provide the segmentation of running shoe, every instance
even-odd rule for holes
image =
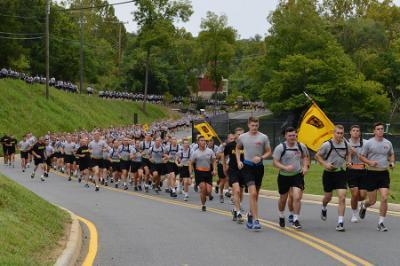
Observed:
[[[289,214],[288,217],[288,221],[291,225],[293,223],[294,219],[294,218],[293,214]]]
[[[357,217],[355,217],[357,216],[353,214],[351,220],[352,223],[358,223],[359,221]]]
[[[364,219],[366,215],[366,208],[364,202],[361,202],[360,207],[359,213],[359,217],[362,219]]]
[[[232,221],[237,221],[237,217],[238,219],[237,215],[237,211],[233,210],[231,211],[233,216]]]
[[[261,226],[259,222],[259,220],[255,220],[253,224],[253,228],[252,229],[256,231],[257,231],[261,230]]]
[[[377,227],[377,230],[383,232],[384,232],[388,231],[387,227],[382,223],[379,223]]]
[[[202,211],[205,212],[206,210],[206,206],[204,204],[202,207]]]
[[[217,195],[219,191],[219,187],[218,184],[215,188],[215,193],[217,193]]]
[[[321,219],[324,221],[326,221],[327,217],[327,210],[321,210]]]
[[[342,223],[338,223],[337,228],[336,226],[336,231],[343,232],[345,231],[344,224]]]
[[[224,196],[222,195],[220,195],[220,203],[224,203]]]
[[[237,216],[237,222],[238,224],[242,224],[244,221],[244,219],[241,214],[242,213],[238,213]]]
[[[97,185],[95,188],[96,193],[97,192],[99,191],[99,187]]]
[[[298,230],[302,228],[302,227],[299,221],[298,220],[294,221],[294,223],[292,225],[293,228]]]
[[[279,224],[281,228],[284,228],[285,226],[285,218],[284,217],[280,217],[279,220]]]

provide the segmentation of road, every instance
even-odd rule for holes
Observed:
[[[176,199],[172,199],[166,194],[157,195],[153,193],[134,193],[131,187],[128,191],[107,187],[95,192],[93,187],[86,189],[75,180],[68,182],[65,177],[53,173],[44,183],[37,178],[31,180],[29,171],[23,174],[18,167],[14,169],[1,165],[0,172],[52,203],[60,205],[89,220],[95,224],[99,237],[97,254],[94,265],[275,265],[399,265],[400,214],[387,217],[385,223],[389,229],[387,233],[376,231],[377,215],[369,211],[365,220],[357,224],[350,224],[350,210],[347,210],[345,224],[347,231],[343,233],[335,231],[337,215],[335,206],[328,207],[328,219],[325,223],[319,219],[320,205],[313,203],[304,203],[301,218],[304,229],[300,232],[289,228],[282,230],[277,225],[277,200],[265,197],[260,198],[260,214],[263,219],[263,229],[259,232],[248,231],[244,226],[232,222],[229,211],[233,207],[227,199],[223,205],[216,200],[207,203],[208,211],[201,213],[198,194],[192,191],[188,203],[183,202],[181,195]],[[248,206],[246,196],[244,206]]]
[[[246,110],[247,111],[240,111],[229,113],[229,119],[247,119],[252,115],[256,117],[259,117],[269,115],[273,113],[267,109],[266,110],[258,111],[254,111],[254,112]]]

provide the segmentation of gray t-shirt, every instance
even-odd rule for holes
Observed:
[[[323,143],[320,148],[319,147],[318,153],[325,161],[332,164],[335,168],[339,169],[344,167],[344,165],[347,160],[346,155],[350,153],[350,146],[347,142],[347,150],[346,147],[345,140],[342,140],[342,142],[338,144],[333,140],[331,140]],[[330,152],[329,156],[328,155],[329,151]],[[332,142],[333,148],[331,145]],[[328,156],[328,157],[327,159],[326,156]]]
[[[213,161],[216,157],[215,158],[215,154],[211,149],[207,148],[206,149],[202,151],[203,150],[198,149],[192,153],[191,157],[190,158],[191,161],[196,164],[196,168],[201,170],[202,169],[206,170],[206,169],[210,170],[211,169],[211,165]]]
[[[259,131],[256,135],[252,135],[248,132],[245,133],[241,135],[240,135],[237,141],[237,144],[243,147],[244,151],[244,163],[251,164],[252,164],[252,159],[256,156],[262,156],[264,153],[265,149],[270,148],[270,142],[268,136],[260,132]],[[259,163],[262,164],[262,162]]]
[[[176,156],[180,162],[183,166],[187,166],[189,165],[189,161],[192,153],[191,149],[189,147],[186,151],[183,147],[176,155]]]
[[[154,163],[158,164],[163,163],[163,156],[165,152],[165,149],[164,149],[161,144],[160,147],[157,148],[154,144],[149,150],[149,158],[153,160]]]
[[[361,164],[364,163],[360,161],[359,156],[361,154],[363,146],[366,144],[367,140],[363,139],[362,140],[362,141],[355,142],[350,138],[348,142],[349,142],[350,146],[357,152],[354,154],[352,154],[352,163],[355,164]]]
[[[98,159],[102,159],[103,157],[103,148],[104,150],[107,146],[106,142],[104,140],[100,140],[97,142],[94,140],[89,143],[88,147],[91,151],[91,153],[92,157]]]
[[[148,142],[146,141],[142,141],[140,144],[141,150],[142,148],[143,156],[141,157],[146,158],[148,158],[149,149],[153,146],[154,146],[154,142],[152,141]]]
[[[165,146],[165,152],[168,154],[169,158],[169,162],[174,162],[176,157],[176,155],[179,151],[180,150],[180,146],[177,144],[176,146],[172,146],[172,144],[169,144]]]
[[[117,148],[111,148],[108,153],[108,157],[114,162],[119,162],[120,160],[120,156],[119,149]]]
[[[125,161],[129,161],[131,156],[131,155],[135,154],[136,150],[132,145],[120,145],[118,149],[118,151],[120,155],[120,159]]]
[[[25,141],[21,140],[18,144],[19,149],[24,152],[28,151],[30,147],[31,146],[29,141]]]
[[[394,152],[392,144],[390,141],[384,138],[382,141],[379,141],[374,138],[370,138],[363,146],[363,148],[361,154],[369,160],[377,161],[378,163],[379,164],[375,167],[381,169],[386,169],[389,165],[388,156],[392,155]]]
[[[65,142],[63,146],[64,146],[64,153],[67,155],[73,155],[73,154],[75,151],[76,144],[73,142],[67,143],[69,142]]]
[[[289,172],[281,170],[280,169],[280,173],[284,175],[287,174],[291,175],[300,173],[302,171],[303,163],[303,158],[308,156],[308,150],[307,148],[304,144],[300,143],[301,149],[300,151],[298,143],[295,143],[291,148],[285,140],[286,150],[284,154],[283,155],[284,149],[284,147],[283,143],[282,143],[275,147],[272,157],[276,160],[280,162],[285,166],[289,165],[293,165],[295,167],[294,168],[293,172]]]

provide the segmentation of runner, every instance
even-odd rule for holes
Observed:
[[[45,167],[46,165],[44,176],[47,177],[49,176],[49,173],[51,169],[52,165],[52,161],[54,157],[54,148],[52,144],[50,139],[45,139],[45,146],[46,144],[45,156],[46,162]]]
[[[338,209],[338,224],[335,231],[345,232],[344,223],[344,217],[346,205],[346,198],[347,184],[346,173],[344,170],[344,165],[351,169],[351,157],[350,146],[344,138],[344,127],[341,125],[336,125],[334,131],[332,139],[323,143],[316,155],[316,159],[324,168],[322,179],[323,183],[324,195],[322,202],[321,219],[326,222],[327,216],[327,204],[332,200],[332,191],[336,190],[339,202]]]
[[[278,145],[273,152],[273,165],[280,170],[277,179],[280,198],[278,203],[279,217],[279,224],[281,228],[285,227],[285,215],[284,213],[289,194],[289,190],[293,198],[294,215],[293,220],[293,227],[296,229],[301,229],[302,227],[299,221],[301,203],[304,187],[304,177],[308,171],[309,163],[309,159],[307,147],[303,144],[297,141],[297,131],[292,127],[285,128],[285,139],[286,141]]]
[[[79,158],[79,168],[80,172],[79,181],[79,183],[83,176],[83,178],[85,181],[85,187],[89,189],[89,169],[91,166],[91,153],[88,146],[88,140],[85,136],[85,138],[82,138],[80,143],[80,147],[77,149],[76,154]]]
[[[4,165],[8,165],[8,148],[6,144],[7,143],[9,142],[10,136],[9,138],[8,134],[4,134],[4,136],[0,139],[1,145],[2,143],[3,152],[4,158],[3,156],[4,161]]]
[[[379,190],[380,198],[380,215],[377,228],[378,231],[387,231],[388,229],[384,224],[384,220],[386,216],[388,207],[388,198],[390,190],[390,178],[388,168],[393,169],[395,165],[395,157],[393,147],[391,142],[384,138],[384,124],[379,122],[374,124],[373,128],[374,130],[374,137],[368,140],[364,145],[361,153],[360,160],[368,165],[368,168],[366,182],[366,188],[368,192],[368,199],[363,203],[361,203],[360,210],[360,218],[364,220],[367,208],[375,204],[377,199],[377,193]]]
[[[358,202],[362,201],[366,198],[367,192],[366,181],[366,177],[367,171],[365,165],[359,158],[362,148],[366,141],[361,138],[361,133],[359,125],[352,125],[350,131],[350,136],[349,143],[351,147],[352,168],[347,168],[347,172],[348,186],[351,191],[351,201],[352,215],[351,222],[356,223],[358,222],[357,213],[358,215]]]
[[[73,164],[75,160],[75,154],[74,156],[76,145],[73,141],[72,143],[72,138],[70,134],[67,134],[65,143],[63,144],[64,160],[65,165],[66,173],[68,177],[68,181],[70,181],[72,180],[73,168]]]
[[[102,165],[103,161],[103,152],[107,149],[107,145],[105,141],[101,139],[100,138],[100,133],[99,131],[95,131],[93,135],[94,139],[89,143],[88,147],[90,151],[91,157],[91,167],[95,177],[95,191],[99,191],[100,175],[100,169],[104,166]]]
[[[34,167],[32,175],[31,173],[31,178],[33,179],[38,168],[41,168],[42,172],[41,179],[41,181],[45,181],[44,177],[45,171],[46,173],[45,162],[45,154],[46,146],[45,142],[44,137],[40,137],[37,143],[33,145],[32,150],[32,154],[34,158]]]
[[[249,197],[250,213],[248,214],[246,226],[249,229],[256,230],[260,230],[261,226],[258,219],[258,198],[264,174],[264,169],[263,160],[267,159],[271,154],[271,149],[269,139],[266,135],[258,131],[259,125],[259,120],[254,117],[250,117],[248,120],[249,131],[239,136],[235,151],[237,164],[239,169],[243,169],[242,171],[249,193]],[[240,156],[242,147],[244,151],[244,160],[242,163]]]
[[[178,167],[175,162],[176,158],[176,155],[180,149],[179,145],[177,144],[177,140],[175,137],[171,137],[170,140],[165,149],[168,156],[168,161],[166,167],[167,168],[168,186],[170,197],[176,198],[177,197],[176,188],[176,176],[178,173]]]
[[[24,135],[22,140],[18,143],[18,148],[20,152],[21,160],[21,164],[22,172],[25,172],[26,168],[27,161],[28,159],[28,155],[30,148],[30,144],[27,139],[27,137],[28,136]]]
[[[215,154],[212,150],[206,147],[205,137],[201,136],[198,138],[199,148],[193,152],[190,158],[189,167],[189,171],[191,179],[192,177],[193,169],[195,172],[195,183],[199,185],[200,189],[200,198],[202,206],[202,211],[206,211],[206,200],[207,194],[210,198],[212,190],[212,178],[216,175],[216,171],[217,167]],[[211,166],[215,169],[211,172]],[[195,163],[195,169],[194,165]]]
[[[135,151],[134,147],[132,147],[129,143],[129,139],[124,137],[122,143],[119,147],[118,151],[120,158],[120,167],[122,172],[121,179],[122,177],[123,187],[124,190],[128,190],[128,186],[127,182],[128,174],[130,170],[131,162],[131,158],[133,155]],[[116,183],[116,187],[117,185],[119,183]]]
[[[119,181],[121,177],[121,166],[120,161],[121,163],[120,156],[120,152],[119,148],[121,144],[120,143],[118,140],[114,140],[111,147],[113,147],[109,150],[109,154],[108,156],[111,163],[112,173],[112,180],[114,180],[115,184],[115,188],[118,188]]]
[[[235,135],[229,134],[227,139],[227,143],[224,150],[222,162],[223,162],[223,168],[225,175],[227,175],[229,179],[229,184],[232,188],[232,198],[234,205],[232,212],[233,217],[232,221],[236,221],[239,223],[243,223],[244,220],[241,211],[241,204],[243,197],[243,189],[245,185],[244,177],[241,170],[238,168],[236,156],[236,141],[239,137],[245,131],[241,128],[235,128]],[[242,148],[240,151],[240,161],[243,162],[244,160],[244,152]],[[228,166],[226,158],[228,160]]]
[[[160,184],[161,180],[161,176],[165,174],[166,170],[166,161],[168,161],[168,156],[165,151],[165,150],[162,146],[160,137],[157,137],[155,141],[154,146],[150,147],[149,152],[149,159],[151,163],[151,171],[153,179],[153,182],[154,188],[157,194],[161,191]]]
[[[176,164],[179,168],[179,174],[181,179],[182,177],[183,181],[183,187],[184,201],[188,201],[189,196],[188,191],[189,193],[189,186],[190,186],[192,182],[191,175],[189,169],[189,163],[191,155],[191,151],[188,139],[184,139],[183,142],[183,146],[181,150],[176,154]]]
[[[17,142],[18,144],[16,137],[12,135],[10,138],[9,159],[8,157],[9,162],[9,166],[13,166],[11,167],[15,168],[15,157]]]
[[[155,144],[152,140],[152,138],[151,133],[146,133],[145,138],[141,143],[140,146],[142,154],[142,165],[144,172],[144,179],[145,185],[144,183],[145,192],[149,192],[149,186],[151,185],[150,174],[151,163],[149,159],[149,149]]]
[[[134,183],[134,190],[137,191],[142,191],[143,168],[142,165],[142,155],[140,149],[140,142],[141,141],[138,140],[134,141],[134,152],[132,156],[131,157],[131,173],[133,173]]]

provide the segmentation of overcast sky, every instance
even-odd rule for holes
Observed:
[[[224,14],[228,16],[228,24],[236,29],[241,39],[252,37],[257,34],[264,36],[270,26],[267,21],[267,17],[275,8],[279,0],[191,0],[194,12],[188,23],[179,23],[178,26],[183,26],[194,35],[196,36],[200,30],[201,19],[205,18],[207,11],[211,11],[219,15]],[[136,9],[133,3],[114,6],[118,18],[122,21],[129,22],[126,26],[128,31],[131,32],[136,31],[137,27],[133,20],[133,16],[131,13]],[[109,4],[121,2],[124,0],[108,0]],[[400,0],[394,0],[395,4],[400,4]],[[61,0],[55,0],[59,2]]]

